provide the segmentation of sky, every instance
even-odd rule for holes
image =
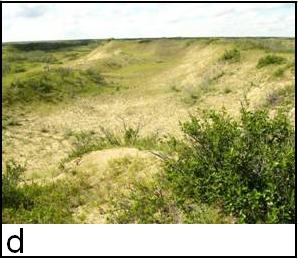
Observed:
[[[295,37],[295,3],[2,3],[2,42],[17,41],[55,40],[74,39],[130,38],[169,37],[204,37],[221,36],[230,37],[253,36],[264,36]]]

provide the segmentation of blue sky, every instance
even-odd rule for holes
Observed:
[[[274,36],[295,37],[295,4],[283,3],[174,3],[145,3],[141,4],[133,3],[61,3],[2,3],[2,41],[54,40],[63,39],[102,38],[168,37],[182,36],[186,37],[221,36]]]

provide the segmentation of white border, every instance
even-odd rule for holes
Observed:
[[[4,256],[18,255],[29,256],[295,256],[295,224],[263,225],[256,224],[250,225],[199,225],[195,224],[189,225],[77,225],[12,225],[2,225],[3,230],[2,235],[2,250]],[[24,254],[12,254],[7,248],[7,240],[12,235],[19,234],[21,226],[23,228],[24,236]],[[18,242],[16,238],[11,245],[17,247]]]

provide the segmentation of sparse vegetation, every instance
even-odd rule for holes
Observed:
[[[205,73],[204,74],[201,81],[200,86],[200,87],[204,92],[208,92],[208,91],[212,90],[212,84],[216,83],[219,79],[225,75],[225,73],[221,67],[220,66],[217,66],[213,67]]]

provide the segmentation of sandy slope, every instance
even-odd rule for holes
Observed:
[[[124,121],[130,125],[142,125],[141,134],[146,135],[154,133],[180,135],[179,121],[187,118],[189,113],[194,111],[198,108],[220,108],[224,105],[230,113],[237,114],[241,100],[245,93],[256,107],[261,104],[269,91],[282,87],[292,82],[293,78],[288,75],[281,80],[272,80],[268,70],[256,70],[257,59],[265,54],[259,50],[252,50],[242,51],[241,62],[237,64],[219,64],[218,59],[226,49],[232,48],[228,45],[216,43],[197,43],[186,46],[181,43],[173,43],[165,41],[150,43],[144,46],[136,43],[125,43],[110,42],[103,46],[98,47],[85,56],[64,65],[82,69],[92,66],[104,66],[109,59],[119,62],[120,69],[111,69],[105,72],[108,81],[116,81],[119,86],[119,91],[111,91],[97,96],[80,98],[69,104],[62,104],[55,109],[40,111],[22,116],[21,120],[22,126],[9,128],[4,134],[4,160],[13,157],[17,160],[27,162],[28,171],[53,170],[71,149],[72,138],[66,136],[69,131],[85,131],[90,130],[98,132],[101,126],[118,132]],[[224,74],[210,85],[208,89],[194,100],[190,97],[196,94],[201,85],[215,77],[220,73]],[[229,93],[224,92],[226,88],[231,89]]]

